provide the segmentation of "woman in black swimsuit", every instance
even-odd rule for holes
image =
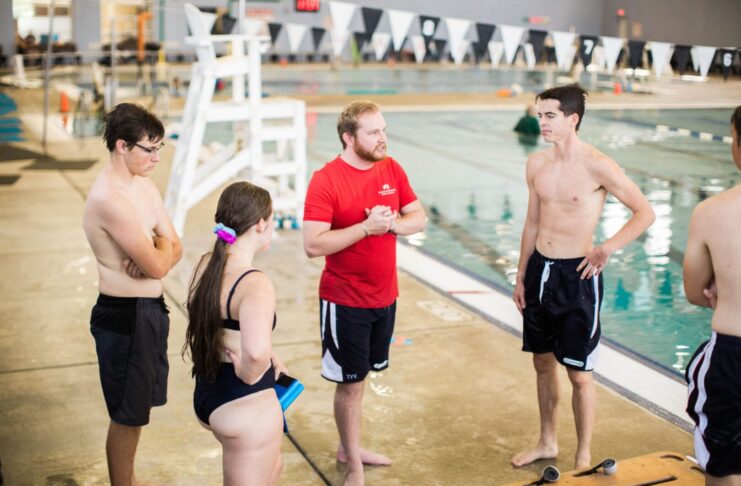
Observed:
[[[189,316],[184,352],[189,352],[193,362],[193,376],[197,379],[194,394],[194,409],[201,424],[211,431],[223,447],[224,485],[276,485],[281,467],[282,412],[274,389],[275,378],[286,368],[272,351],[271,334],[275,324],[275,296],[271,280],[253,267],[253,257],[270,246],[273,233],[272,203],[268,191],[246,182],[230,184],[220,196],[215,217],[217,225],[214,231],[217,237],[213,250],[201,258],[192,278],[187,305]]]

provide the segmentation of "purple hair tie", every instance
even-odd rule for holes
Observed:
[[[236,232],[231,228],[222,224],[223,223],[219,223],[214,227],[213,231],[217,236],[219,238],[224,241],[228,244],[233,244],[236,240]]]

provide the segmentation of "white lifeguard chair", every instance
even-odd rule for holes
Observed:
[[[242,177],[269,190],[273,199],[273,207],[276,212],[294,216],[301,222],[306,186],[306,136],[305,105],[303,101],[286,98],[274,98],[262,99],[261,78],[261,53],[269,44],[269,36],[239,34],[231,35],[209,35],[216,16],[199,11],[195,6],[185,3],[185,13],[192,36],[186,40],[196,48],[197,62],[193,64],[189,88],[165,199],[165,203],[177,232],[183,233],[188,210],[227,181],[237,176]],[[241,130],[235,130],[235,137],[232,142],[213,151],[203,146],[206,124],[216,122],[234,122]],[[231,79],[232,97],[227,101],[213,101],[217,79]],[[214,47],[214,42],[227,42],[231,44],[231,55],[217,58]],[[245,100],[245,83],[248,79],[248,95]]]

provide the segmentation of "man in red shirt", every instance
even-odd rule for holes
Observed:
[[[334,414],[340,437],[336,460],[349,463],[345,485],[364,484],[363,464],[390,465],[390,458],[360,449],[360,436],[364,380],[370,370],[379,371],[388,368],[388,353],[395,320],[395,301],[398,294],[396,267],[396,235],[409,235],[423,230],[426,224],[426,216],[400,165],[386,154],[386,124],[377,104],[370,101],[358,101],[347,106],[339,116],[337,126],[343,153],[314,174],[308,188],[305,204],[303,234],[305,251],[310,258],[325,256],[326,260],[319,287],[322,343],[322,377],[337,384],[334,402]]]

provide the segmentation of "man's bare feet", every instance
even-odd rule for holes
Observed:
[[[348,471],[342,486],[364,486],[364,472],[361,467],[361,470],[352,471]]]
[[[551,459],[557,457],[558,453],[558,449],[557,446],[547,446],[539,444],[536,448],[519,453],[512,457],[511,462],[515,467],[520,467],[541,459]]]
[[[377,466],[389,466],[392,464],[392,460],[387,457],[361,448],[361,460],[363,464]],[[347,463],[348,459],[343,446],[340,444],[337,451],[336,458],[338,462]]]
[[[575,462],[574,469],[586,469],[592,467],[591,462],[591,455],[589,451],[581,452],[577,450],[575,457]]]

